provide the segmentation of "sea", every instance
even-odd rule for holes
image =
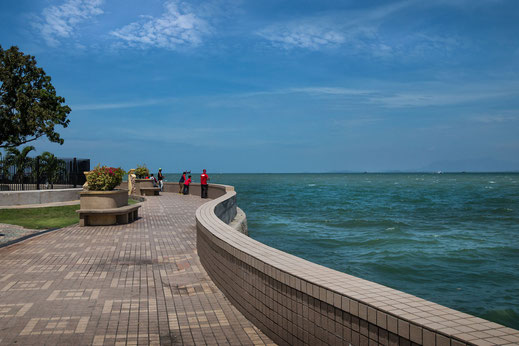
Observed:
[[[445,306],[514,328],[519,330],[519,173],[485,174],[468,173],[448,174],[427,173],[347,174],[210,174],[210,183],[232,184],[237,191],[238,205],[246,212],[250,236],[265,244],[322,265],[418,296]],[[166,181],[178,181],[178,175],[166,174]],[[193,174],[195,182],[199,181],[199,174]]]

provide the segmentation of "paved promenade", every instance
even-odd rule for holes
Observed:
[[[157,197],[149,197],[140,210],[140,220],[128,225],[93,227],[71,227],[45,234],[11,246],[0,249],[0,345],[38,345],[149,345],[191,344],[206,345],[261,345],[273,343],[237,311],[211,281],[199,261],[196,251],[195,209],[203,203],[199,197],[165,193]]]

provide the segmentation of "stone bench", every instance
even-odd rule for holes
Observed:
[[[119,224],[126,224],[135,221],[138,217],[138,209],[142,206],[139,204],[135,204],[133,205],[129,205],[116,208],[102,209],[81,209],[76,211],[79,215],[80,220],[79,223],[80,226],[96,225]]]
[[[141,195],[146,196],[148,196],[159,195],[160,191],[160,188],[158,187],[141,187],[140,189]]]

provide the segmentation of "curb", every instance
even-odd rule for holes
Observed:
[[[6,247],[23,241],[33,237],[39,236],[49,232],[59,230],[63,228],[52,228],[50,229],[44,230],[44,231],[27,235],[7,242],[2,244],[0,244],[0,248]]]

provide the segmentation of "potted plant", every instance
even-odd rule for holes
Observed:
[[[135,170],[135,174],[138,179],[144,179],[150,175],[149,170],[146,166],[145,164],[141,166],[137,164],[137,168]]]
[[[110,191],[115,189],[115,187],[121,184],[123,177],[125,173],[121,168],[117,168],[98,165],[87,176],[88,186],[89,190],[94,191]]]
[[[128,205],[128,190],[122,189],[115,189],[122,181],[125,172],[121,168],[117,168],[98,165],[86,175],[88,185],[87,190],[83,190],[80,194],[80,210],[103,209],[108,209],[117,208]],[[93,215],[89,220],[91,225],[108,225],[116,223],[116,217],[108,215]]]
[[[141,188],[149,188],[153,187],[153,182],[149,179],[145,179],[150,176],[149,170],[146,166],[145,164],[143,165],[137,165],[137,167],[135,170],[134,174],[136,175],[135,184],[135,190],[136,194],[142,195],[141,190]]]

